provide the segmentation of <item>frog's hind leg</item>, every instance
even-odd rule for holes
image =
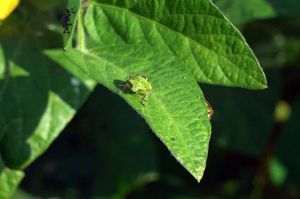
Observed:
[[[118,84],[119,92],[120,94],[121,92],[124,93],[130,93],[130,91],[131,91],[129,86],[128,83],[120,83]]]
[[[141,102],[145,107],[145,103],[143,103],[148,101],[148,97],[147,94],[143,94],[141,97]]]

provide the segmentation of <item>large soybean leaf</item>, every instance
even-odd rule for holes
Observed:
[[[150,46],[158,48],[161,54],[172,54],[179,58],[199,82],[229,86],[234,86],[252,89],[259,89],[266,88],[266,79],[254,55],[244,39],[238,31],[209,0],[117,0],[113,1],[109,0],[101,0],[100,3],[91,2],[87,11],[85,19],[85,24],[88,32],[96,44],[93,45],[108,46],[115,46],[127,44],[147,44]]]
[[[154,49],[146,46],[125,46],[114,47],[100,47],[83,51],[71,49],[66,50],[66,55],[72,62],[76,64],[89,76],[112,91],[117,93],[123,98],[144,118],[155,133],[164,143],[179,162],[199,181],[202,177],[206,162],[211,128],[208,117],[203,95],[196,82],[187,70],[183,67],[181,62],[175,56],[163,56]],[[140,102],[140,98],[133,94],[120,91],[120,84],[124,84],[129,75],[142,74],[148,77],[153,89],[149,97],[149,101],[144,105]]]
[[[27,36],[27,41],[22,37],[18,37],[13,39],[7,38],[2,42],[3,52],[0,63],[4,63],[5,72],[0,79],[0,149],[2,160],[0,170],[0,195],[4,198],[9,198],[17,186],[23,175],[21,170],[28,166],[35,159],[44,152],[58,135],[64,127],[70,120],[91,91],[95,84],[93,83],[86,83],[82,76],[76,78],[72,73],[71,69],[69,73],[44,55],[41,50],[30,44],[33,41]],[[55,51],[55,53],[48,52],[53,59],[59,59],[60,64],[65,65],[67,69],[75,66],[62,57],[62,51]]]
[[[276,12],[271,5],[267,0],[248,0],[247,2],[239,0],[213,0],[216,4],[225,14],[233,23],[238,24],[246,23],[246,22],[258,19],[261,19],[275,17],[277,13]]]

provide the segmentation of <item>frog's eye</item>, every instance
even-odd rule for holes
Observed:
[[[142,76],[145,80],[149,80],[148,79],[145,75],[141,75],[141,78]]]
[[[127,80],[126,84],[130,87],[133,87],[133,85],[131,81]]]
[[[131,79],[135,76],[130,75],[129,74],[128,79]]]

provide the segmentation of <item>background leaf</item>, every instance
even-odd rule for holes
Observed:
[[[5,63],[5,75],[0,80],[1,89],[0,94],[0,149],[3,162],[0,177],[0,191],[6,199],[11,195],[21,179],[23,174],[20,170],[26,167],[42,153],[46,150],[51,143],[59,134],[64,127],[71,119],[77,110],[96,84],[90,81],[87,85],[80,79],[67,72],[45,56],[37,46],[34,46],[34,40],[29,36],[24,39],[23,35],[15,35],[11,36],[1,35],[1,42],[4,54],[1,58],[0,63]],[[68,65],[66,68],[72,68],[69,62],[64,62],[60,56],[60,63]],[[11,179],[6,177],[6,175],[12,175]],[[58,58],[52,54],[52,59]],[[6,190],[9,185],[10,190]],[[25,31],[24,36],[28,33]]]
[[[236,88],[205,86],[202,87],[207,99],[211,104],[215,111],[214,115],[211,121],[214,128],[213,140],[215,141],[216,146],[254,157],[259,156],[264,151],[269,139],[274,123],[274,118],[273,114],[274,108],[280,97],[279,89],[281,82],[279,73],[270,69],[265,71],[270,83],[268,89],[263,91],[252,91]]]
[[[299,18],[299,12],[298,12],[300,4],[300,2],[296,0],[269,0],[269,1],[280,15],[287,16],[291,16],[289,17],[295,16],[293,17],[298,16]]]
[[[1,184],[0,193],[0,198],[2,198],[4,199],[9,197],[15,190],[22,179],[24,175],[22,171],[20,171],[12,170],[6,167],[5,166],[1,157],[0,158],[0,186]]]
[[[227,17],[235,24],[240,24],[258,19],[262,19],[275,17],[277,14],[276,12],[268,0],[252,0],[245,2],[246,1],[234,0],[214,0],[214,1],[219,9],[220,8],[225,15]]]

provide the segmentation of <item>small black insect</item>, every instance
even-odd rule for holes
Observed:
[[[67,33],[70,34],[69,28],[72,24],[71,22],[70,24],[70,19],[72,12],[74,15],[75,11],[76,13],[75,8],[70,8],[72,9],[66,9],[65,13],[62,18],[61,22],[62,22],[63,29],[64,29],[63,33]]]

